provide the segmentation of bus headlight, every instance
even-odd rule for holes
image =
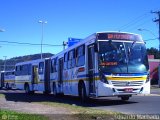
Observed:
[[[100,81],[104,83],[109,84],[107,80],[107,79],[103,73],[101,74],[100,75]]]
[[[146,80],[146,83],[150,81],[150,77],[148,73]]]

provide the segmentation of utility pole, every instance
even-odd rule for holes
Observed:
[[[42,31],[41,44],[41,59],[43,59],[43,55],[42,48],[43,39],[44,35],[43,36],[44,32],[44,24],[47,24],[47,21],[38,20],[40,21],[37,22],[41,23],[42,27]]]
[[[65,50],[65,46],[69,43],[64,41],[63,41],[63,50]]]
[[[154,20],[153,21],[153,22],[157,22],[159,25],[159,38],[158,36],[159,44],[159,55],[160,53],[160,11],[154,11],[156,12],[151,11],[151,13],[157,14],[158,16],[159,17]],[[158,68],[158,75],[159,77],[158,84],[160,88],[160,62],[159,64],[159,68],[158,66],[159,70]]]
[[[160,51],[160,11],[154,11],[156,12],[151,11],[151,13],[157,14],[158,16],[159,17],[154,20],[153,21],[153,22],[157,22],[159,25],[159,38],[158,36],[159,42],[159,53]]]

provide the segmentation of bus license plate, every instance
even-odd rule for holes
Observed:
[[[133,88],[125,88],[125,92],[132,92],[133,90]]]

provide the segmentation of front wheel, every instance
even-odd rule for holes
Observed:
[[[122,101],[126,101],[129,100],[129,96],[122,96],[121,99]]]
[[[87,98],[86,93],[86,89],[84,84],[83,82],[80,86],[79,91],[79,95],[81,102],[86,102]]]

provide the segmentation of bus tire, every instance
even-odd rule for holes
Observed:
[[[6,88],[8,91],[9,87],[9,83],[6,83]]]
[[[57,91],[55,82],[53,82],[53,92],[54,96],[57,96]]]
[[[29,94],[30,93],[30,89],[28,84],[25,84],[24,88],[25,92],[25,93]]]
[[[129,96],[121,96],[121,100],[124,101],[125,101],[129,100]]]
[[[85,84],[82,82],[81,81],[79,88],[79,95],[81,102],[84,102],[82,103],[86,102],[87,99],[86,92]]]

